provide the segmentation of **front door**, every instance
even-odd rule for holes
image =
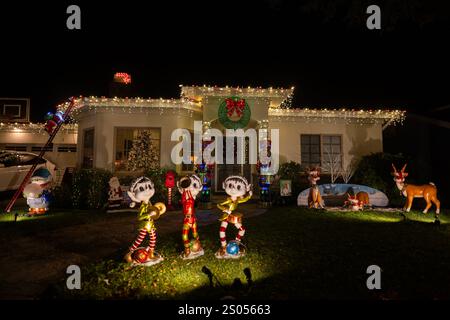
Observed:
[[[252,183],[251,171],[251,164],[249,164],[248,140],[246,140],[245,153],[245,164],[237,164],[237,151],[236,153],[237,143],[235,138],[235,143],[234,164],[216,164],[215,167],[214,182],[215,192],[222,192],[224,191],[222,187],[223,182],[228,176],[237,175],[245,177],[249,183]],[[224,136],[223,147],[224,162],[226,162],[226,140]]]

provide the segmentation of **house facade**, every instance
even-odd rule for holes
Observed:
[[[27,98],[0,98],[0,150],[18,151],[29,152],[38,154],[45,145],[49,137],[48,133],[44,129],[45,123],[32,123],[29,118],[30,112],[30,100]],[[46,150],[45,157],[52,162],[63,172],[66,167],[72,167],[76,166],[77,158],[77,124],[64,124],[54,139],[52,144]]]
[[[158,154],[160,166],[174,167],[180,174],[193,171],[193,166],[186,164],[174,165],[171,159],[172,150],[178,142],[170,140],[173,131],[179,129],[194,130],[194,121],[201,121],[203,128],[214,128],[224,132],[230,123],[239,123],[241,129],[279,129],[279,155],[280,163],[291,161],[298,162],[305,166],[319,165],[324,167],[333,160],[338,167],[345,167],[354,159],[371,153],[383,151],[383,130],[388,126],[402,121],[405,113],[399,110],[372,110],[291,108],[290,103],[293,93],[293,88],[286,89],[191,86],[181,86],[181,96],[177,99],[107,98],[90,97],[77,99],[73,117],[77,122],[77,165],[83,167],[94,167],[112,170],[118,175],[127,175],[127,157],[133,141],[141,129],[151,131],[153,144]],[[257,173],[255,164],[215,164],[214,169],[213,191],[221,189],[221,181],[230,174],[242,174],[253,182]],[[58,107],[64,110],[66,104]]]

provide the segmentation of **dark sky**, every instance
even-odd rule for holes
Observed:
[[[0,97],[31,97],[32,119],[39,122],[45,113],[72,95],[108,95],[108,85],[117,70],[132,73],[134,94],[143,97],[179,97],[179,84],[239,85],[296,87],[295,106],[330,107],[398,107],[421,113],[430,113],[433,108],[450,104],[448,43],[450,38],[449,6],[412,0],[372,1],[310,1],[265,0],[256,2],[230,1],[223,2],[203,1],[165,1],[157,5],[150,1],[123,1],[119,3],[78,1],[51,3],[39,1],[0,5],[1,71]],[[69,4],[79,4],[82,12],[82,31],[70,31],[66,29],[66,9]],[[366,29],[367,4],[377,3],[382,9],[382,31]]]

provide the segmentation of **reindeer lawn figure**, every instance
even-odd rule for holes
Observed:
[[[365,206],[369,206],[370,205],[369,200],[369,196],[367,192],[359,191],[356,195],[352,195],[348,193],[347,192],[348,199],[349,200],[345,201],[345,206],[349,207],[354,211],[358,211],[363,210]]]
[[[308,197],[308,207],[310,208],[314,208],[318,209],[319,208],[324,208],[323,202],[318,185],[317,186],[317,181],[320,180],[320,168],[316,167],[315,167],[308,170],[308,179],[311,185],[310,191]]]
[[[437,197],[437,189],[433,182],[428,183],[430,184],[420,185],[405,184],[405,178],[409,175],[405,171],[407,163],[404,166],[399,173],[392,163],[393,170],[392,174],[396,183],[397,187],[400,191],[402,195],[406,197],[407,199],[404,209],[408,212],[410,211],[412,204],[414,198],[424,198],[427,204],[422,213],[427,213],[433,202],[436,207],[436,218],[440,217],[439,216],[440,210],[440,202]]]

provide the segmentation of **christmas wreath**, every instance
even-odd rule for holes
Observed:
[[[224,99],[219,107],[218,112],[218,118],[220,122],[225,128],[230,129],[237,129],[246,127],[250,121],[251,113],[250,109],[245,99],[234,96]],[[237,120],[232,119],[232,117],[236,117],[237,116]]]

